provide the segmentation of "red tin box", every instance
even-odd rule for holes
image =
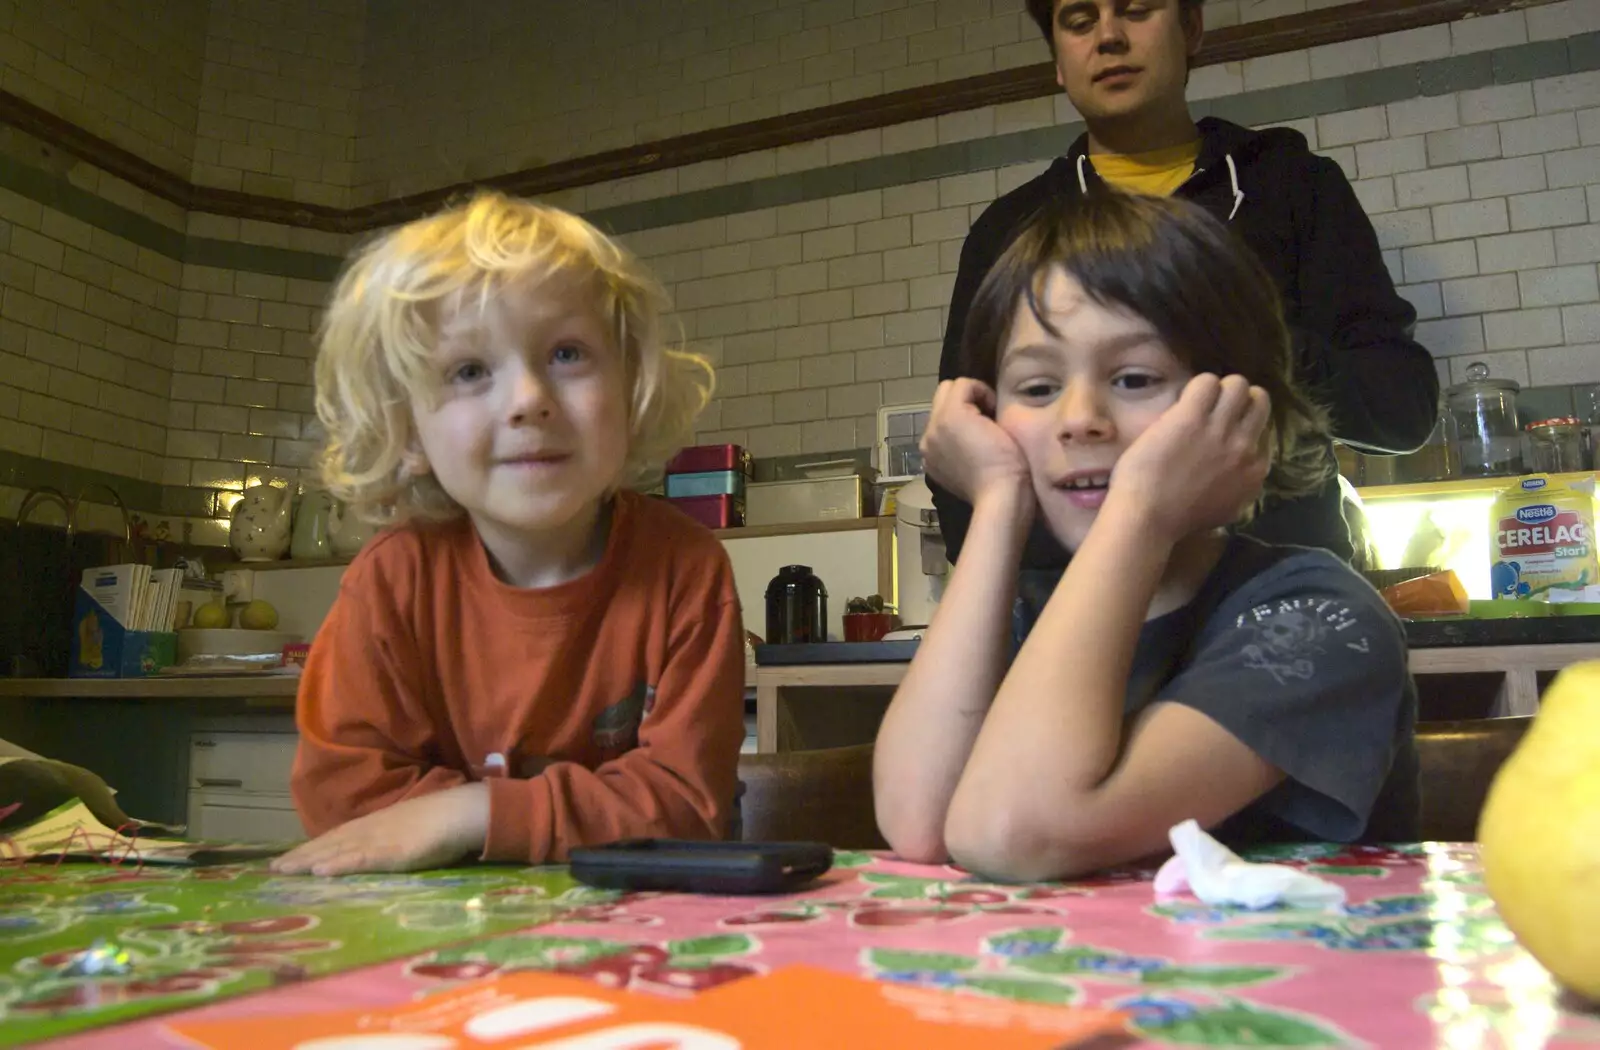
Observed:
[[[719,444],[685,448],[668,463],[665,471],[667,475],[724,471],[736,471],[750,476],[754,473],[751,457],[745,449],[735,444]]]
[[[709,495],[673,498],[668,501],[694,519],[709,528],[718,529],[744,526],[745,511],[744,502],[729,494]]]

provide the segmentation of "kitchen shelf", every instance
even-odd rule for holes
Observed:
[[[268,571],[294,569],[309,569],[346,566],[353,560],[353,556],[318,559],[300,559],[290,558],[257,562],[237,562],[219,563],[211,567],[214,571],[231,570]]]
[[[247,699],[283,699],[292,704],[301,678],[297,675],[275,675],[259,674],[208,677],[192,675],[115,679],[63,678],[0,678],[0,697],[100,699],[212,699],[216,698]]]
[[[741,527],[713,530],[713,534],[720,540],[821,534],[836,532],[869,530],[877,528],[884,523],[892,524],[894,520],[892,516],[872,516],[857,518]],[[336,557],[323,559],[297,559],[291,558],[259,562],[238,562],[218,563],[213,569],[269,571],[347,566],[354,557]]]
[[[849,531],[875,530],[883,522],[893,522],[894,518],[885,516],[868,517],[741,527],[712,530],[719,540],[781,536],[807,535]]]
[[[1441,481],[1405,483],[1360,487],[1356,490],[1362,500],[1368,502],[1391,499],[1412,499],[1421,497],[1446,496],[1494,495],[1513,485],[1520,476],[1500,476],[1480,478],[1464,478]],[[1556,479],[1590,479],[1596,476],[1595,472],[1550,475]]]

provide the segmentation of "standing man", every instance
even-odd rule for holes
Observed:
[[[962,249],[941,358],[940,380],[962,376],[961,342],[970,304],[985,275],[1041,203],[1116,190],[1190,199],[1224,220],[1253,249],[1277,283],[1293,342],[1299,381],[1330,412],[1334,437],[1362,451],[1402,453],[1424,444],[1435,422],[1439,390],[1431,355],[1411,337],[1416,311],[1395,292],[1371,224],[1338,165],[1311,153],[1302,134],[1282,127],[1258,132],[1215,118],[1193,121],[1185,97],[1190,62],[1201,46],[1204,0],[1027,0],[1027,8],[1052,48],[1058,80],[1088,129],[1045,173],[993,202],[973,225]],[[1266,541],[1323,547],[1348,560],[1353,550],[1335,474],[1316,495],[1265,505],[1246,531]],[[957,560],[972,512],[968,501],[930,481],[950,561]],[[1060,569],[1069,556],[1037,523],[1023,558],[1024,569]]]

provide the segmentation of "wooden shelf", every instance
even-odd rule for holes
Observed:
[[[119,679],[0,678],[0,697],[53,698],[189,699],[196,698],[294,699],[300,680],[298,676],[175,676],[155,678]],[[745,688],[751,689],[757,686],[757,668],[748,665],[745,670]]]
[[[720,540],[820,534],[849,531],[861,531],[874,529],[885,523],[891,528],[895,519],[891,516],[873,516],[859,518],[743,527],[713,530],[713,534]],[[291,558],[259,562],[229,562],[216,568],[260,571],[273,571],[297,569],[310,569],[347,566],[354,556],[323,559],[295,559]]]
[[[104,699],[286,699],[292,704],[301,678],[292,675],[226,676],[209,677],[189,675],[126,679],[24,678],[0,678],[0,697]]]
[[[1441,481],[1406,483],[1361,487],[1356,490],[1363,501],[1370,502],[1395,499],[1410,499],[1439,496],[1495,495],[1516,483],[1520,476],[1502,476],[1482,478],[1464,478]],[[1596,472],[1551,475],[1555,480],[1583,480],[1595,478]]]
[[[713,530],[714,535],[720,540],[782,536],[821,534],[836,532],[868,530],[878,528],[881,522],[893,522],[895,518],[887,516],[874,516],[857,518],[743,527]]]
[[[235,570],[268,571],[296,569],[310,569],[346,566],[353,560],[353,556],[322,559],[298,559],[290,558],[259,562],[231,562],[215,566],[216,570]]]

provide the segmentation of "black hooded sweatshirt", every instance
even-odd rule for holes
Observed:
[[[1396,293],[1371,224],[1339,166],[1309,151],[1304,135],[1286,127],[1255,131],[1213,117],[1197,122],[1202,143],[1194,173],[1173,195],[1203,205],[1244,239],[1277,282],[1293,344],[1298,378],[1309,395],[1330,411],[1333,437],[1361,451],[1404,454],[1424,444],[1436,420],[1439,388],[1432,357],[1412,336],[1416,316],[1413,307]],[[960,347],[970,305],[985,275],[1045,201],[1109,190],[1088,159],[1086,134],[1043,174],[994,201],[972,226],[961,253],[941,358],[940,380],[963,376]],[[1317,493],[1291,501],[1268,501],[1244,532],[1266,541],[1324,548],[1349,561],[1352,545],[1335,476]],[[950,561],[957,559],[971,519],[971,507],[929,479]],[[1022,568],[1062,568],[1070,555],[1037,519],[1024,551]]]

